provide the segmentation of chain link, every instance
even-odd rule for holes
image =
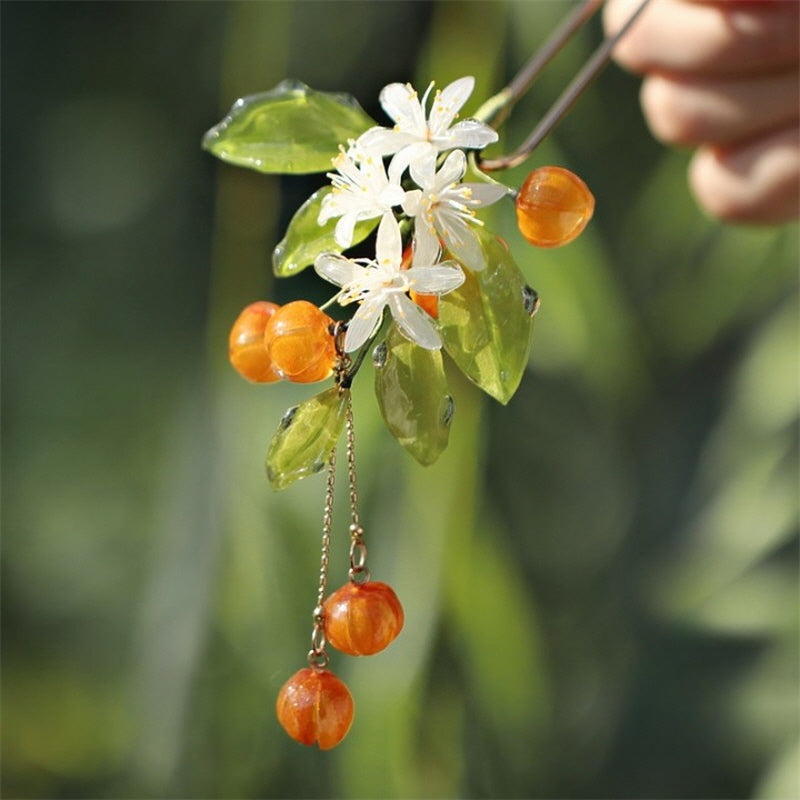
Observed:
[[[358,508],[358,494],[355,461],[355,445],[352,401],[348,395],[345,413],[346,439],[346,451],[348,470],[349,496],[351,520],[350,529],[350,547],[349,558],[350,562],[349,579],[355,583],[364,583],[370,579],[370,574],[366,565],[367,551],[366,545],[363,539],[363,529],[360,524]]]
[[[326,643],[324,628],[324,616],[323,603],[326,593],[329,564],[335,482],[336,462],[336,451],[334,447],[331,451],[328,461],[328,467],[325,500],[323,516],[319,580],[316,605],[313,612],[314,624],[311,637],[311,648],[308,654],[308,663],[314,669],[319,670],[327,666],[329,658],[325,649]]]
[[[344,349],[344,340],[347,328],[346,322],[336,322],[329,329],[333,337],[337,358],[333,369],[334,379],[335,383],[339,390],[340,394],[348,390],[352,379],[350,372],[352,362],[349,356]]]
[[[352,405],[352,400],[349,395],[346,402],[345,418],[346,432],[346,450],[348,470],[349,493],[349,497],[351,517],[351,526],[360,527],[358,508],[358,497],[355,462],[355,448],[354,429]]]

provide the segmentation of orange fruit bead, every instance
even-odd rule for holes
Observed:
[[[329,328],[335,322],[314,304],[304,300],[298,300],[284,305],[271,317],[264,331],[264,342],[271,361],[278,373],[288,380],[300,383],[309,383],[325,379],[331,374],[336,358],[334,340]]]
[[[230,363],[244,378],[257,383],[266,383],[280,380],[281,376],[275,370],[264,344],[264,332],[268,322],[279,308],[276,304],[265,301],[257,301],[245,307],[235,321],[229,335],[228,349]]]
[[[402,270],[406,270],[410,268],[413,258],[413,247],[411,243],[404,248],[402,255],[400,269]]]
[[[288,679],[279,692],[276,703],[277,718],[291,738],[307,746],[317,743],[321,750],[333,748],[343,740],[350,728],[354,715],[354,702],[346,685],[333,673],[325,669],[317,670],[307,667],[300,670]]]
[[[423,294],[410,290],[409,295],[410,299],[421,308],[430,316],[435,319],[438,319],[438,295],[429,295]],[[405,270],[410,267],[413,259],[413,252],[412,245],[408,245],[403,252],[400,269]]]
[[[330,595],[323,604],[326,638],[333,647],[349,655],[371,655],[387,647],[401,631],[404,623],[404,614],[401,604],[391,587],[384,583],[369,581],[361,584],[348,583]]]
[[[412,289],[408,294],[412,301],[416,303],[428,316],[439,320],[439,297],[434,294],[421,294]]]
[[[594,197],[583,180],[568,170],[560,167],[544,166],[531,172],[520,189],[516,199],[516,211],[519,230],[530,243],[540,247],[556,247],[569,243],[581,233],[592,216],[595,203]]]

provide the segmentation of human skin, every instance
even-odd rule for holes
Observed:
[[[642,76],[641,103],[646,121],[655,137],[665,143],[694,149],[687,178],[698,203],[713,216],[734,222],[779,223],[796,219],[800,213],[800,106],[798,102],[798,70],[800,62],[799,0],[653,0],[616,47],[613,58],[623,67]],[[615,32],[641,0],[608,0],[603,10],[606,33]]]

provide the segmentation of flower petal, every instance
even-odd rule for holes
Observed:
[[[361,304],[348,324],[344,344],[345,352],[352,352],[362,346],[378,328],[382,319],[382,312],[387,300],[385,292],[380,292],[370,296]]]
[[[412,267],[417,268],[427,268],[437,263],[441,252],[441,247],[439,239],[434,229],[424,220],[418,217],[415,224],[415,234]]]
[[[511,190],[507,187],[501,184],[479,183],[466,183],[461,185],[469,190],[469,197],[467,201],[470,206],[477,207],[482,207],[490,205],[510,194]]]
[[[458,288],[466,279],[460,266],[454,261],[446,261],[434,266],[424,267],[413,267],[407,271],[407,277],[410,287],[415,291],[425,294],[432,294],[441,295]]]
[[[463,151],[459,150],[453,150],[447,157],[444,163],[436,176],[435,185],[435,191],[440,192],[445,188],[459,181],[463,176],[466,171],[467,164],[466,157]]]
[[[334,237],[337,244],[343,248],[347,248],[351,246],[354,236],[355,225],[358,219],[358,212],[350,212],[342,215],[337,223],[335,227]]]
[[[497,141],[499,137],[497,132],[484,123],[471,119],[467,119],[458,123],[447,131],[441,138],[435,138],[440,149],[445,149],[461,147],[469,149],[479,149]]]
[[[401,186],[395,183],[389,183],[381,191],[378,200],[386,209],[402,205],[405,199],[406,192]]]
[[[383,216],[379,224],[376,241],[376,263],[382,267],[393,267],[398,270],[402,259],[402,239],[399,225],[392,212],[388,211]]]
[[[426,124],[424,113],[419,100],[417,92],[409,84],[393,83],[383,87],[379,96],[380,104],[392,120],[398,125],[400,129],[418,136],[425,134]]]
[[[406,168],[410,166],[414,166],[420,163],[427,163],[428,160],[435,162],[438,151],[435,145],[431,142],[415,140],[413,144],[408,145],[397,152],[390,166],[392,175],[402,175]]]
[[[475,83],[475,78],[471,76],[465,76],[451,83],[434,98],[433,106],[430,112],[428,124],[431,131],[434,136],[445,131],[450,125],[473,91]]]
[[[422,191],[418,189],[406,191],[404,200],[402,204],[402,208],[405,214],[412,217],[417,215],[420,211],[420,206],[422,195]]]
[[[324,253],[317,256],[314,265],[314,269],[324,279],[338,286],[343,287],[350,283],[359,275],[362,268],[351,260],[335,253]]]
[[[318,225],[324,225],[327,221],[336,216],[340,213],[336,206],[336,199],[335,194],[329,193],[323,199],[317,221]]]
[[[417,137],[407,132],[383,127],[373,127],[358,137],[357,144],[359,148],[376,156],[381,157],[395,153],[404,147],[418,141]]]
[[[402,333],[408,338],[424,348],[430,350],[441,349],[441,339],[429,316],[405,295],[400,293],[391,293],[388,298],[388,303],[393,317]]]
[[[433,189],[436,173],[437,150],[427,142],[407,147],[399,157],[405,156],[408,163],[411,177],[418,186],[425,190]]]
[[[486,261],[479,240],[473,231],[465,223],[457,226],[450,225],[442,229],[441,233],[447,249],[457,260],[462,265],[474,271],[479,271],[485,269]]]

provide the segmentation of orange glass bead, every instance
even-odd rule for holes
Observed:
[[[280,380],[281,376],[275,370],[264,344],[264,331],[270,319],[279,308],[276,304],[265,301],[257,301],[244,308],[232,326],[229,336],[229,360],[233,367],[246,379],[258,383],[266,383]]]
[[[430,316],[435,319],[438,319],[438,295],[421,294],[412,290],[408,292],[410,299],[421,308]],[[403,270],[408,269],[411,265],[413,257],[413,250],[411,245],[407,245],[403,253],[400,269]]]
[[[410,244],[404,248],[402,255],[400,269],[402,270],[406,270],[410,268],[413,258],[413,246]]]
[[[325,669],[317,670],[307,667],[296,672],[282,687],[276,700],[276,713],[279,721],[291,738],[307,746],[317,743],[320,749],[327,750],[339,744],[349,731],[354,715],[354,702],[346,685],[333,673]]]
[[[401,631],[404,623],[404,612],[395,592],[386,583],[369,581],[361,584],[348,583],[330,595],[323,604],[326,638],[333,647],[349,655],[371,655],[387,647]]]
[[[308,383],[325,379],[331,374],[336,358],[334,340],[329,327],[335,323],[332,319],[313,304],[303,299],[285,304],[271,317],[264,331],[264,342],[270,358],[277,372],[284,378],[293,382]]]
[[[543,166],[531,172],[520,189],[516,199],[516,210],[519,230],[530,243],[540,247],[556,247],[569,243],[581,233],[591,218],[594,210],[595,200],[584,181],[567,169],[553,166]]]
[[[437,295],[422,294],[411,290],[409,294],[410,299],[421,308],[430,316],[435,319],[438,319],[438,303],[439,299]]]

